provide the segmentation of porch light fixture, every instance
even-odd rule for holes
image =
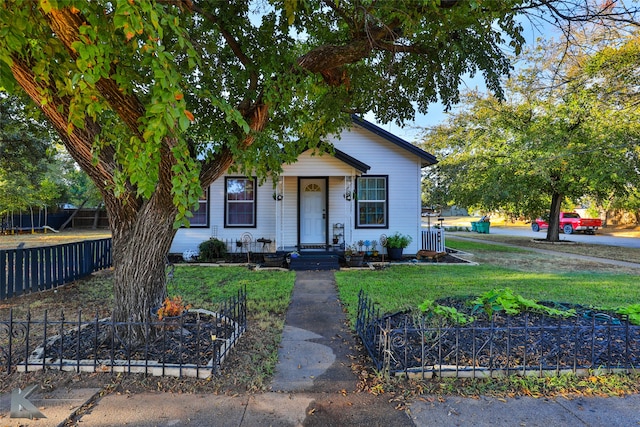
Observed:
[[[282,176],[279,176],[277,185],[274,185],[273,199],[277,201],[279,201],[283,200],[283,196],[282,191],[284,187],[284,180]]]
[[[345,179],[345,183],[346,191],[343,195],[343,196],[347,201],[351,201],[353,196],[353,194],[351,190],[352,178],[351,176],[346,176]]]

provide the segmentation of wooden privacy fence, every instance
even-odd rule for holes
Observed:
[[[96,271],[112,267],[112,240],[109,238],[50,246],[31,248],[22,248],[7,250],[0,250],[0,300],[6,299],[23,294],[55,288],[86,276]]]

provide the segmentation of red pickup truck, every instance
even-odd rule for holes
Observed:
[[[581,218],[579,214],[574,212],[561,212],[559,219],[559,228],[566,234],[570,234],[577,231],[581,231],[587,234],[595,234],[595,231],[602,226],[602,222],[600,219],[590,218]],[[548,222],[541,218],[539,218],[532,222],[531,226],[533,231],[537,232],[542,229],[548,229]]]

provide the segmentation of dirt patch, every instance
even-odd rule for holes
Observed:
[[[17,248],[19,244],[23,244],[25,248],[56,245],[81,241],[86,240],[93,240],[107,238],[111,238],[111,231],[102,229],[98,230],[78,230],[70,229],[56,233],[52,232],[28,234],[10,234],[0,235],[0,249],[4,250]]]
[[[88,277],[54,289],[27,294],[5,300],[0,301],[0,319],[8,318],[11,309],[15,317],[24,317],[29,312],[40,315],[46,311],[53,316],[59,316],[61,312],[70,313],[76,313],[81,310],[85,319],[91,318],[97,315],[99,318],[108,317],[113,305],[113,290],[111,279],[113,273],[110,269],[96,272]]]

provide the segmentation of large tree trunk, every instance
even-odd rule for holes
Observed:
[[[150,319],[153,312],[159,307],[166,296],[166,278],[165,267],[166,257],[176,231],[173,226],[177,209],[171,205],[161,206],[153,199],[145,203],[141,209],[130,218],[122,220],[122,211],[117,212],[109,211],[109,216],[113,239],[114,285],[115,304],[113,314],[116,321],[124,321],[143,322]],[[135,342],[144,341],[144,326],[131,328],[130,338]],[[114,205],[108,206],[107,210],[114,209]]]
[[[176,137],[171,134],[164,135],[159,151],[159,176],[153,193],[146,199],[131,179],[119,187],[116,177],[125,172],[118,158],[127,154],[126,147],[116,154],[117,144],[104,144],[96,153],[93,143],[102,132],[100,123],[87,114],[83,126],[71,126],[69,121],[73,98],[65,90],[60,92],[55,79],[40,78],[34,70],[39,64],[27,52],[12,56],[11,70],[17,82],[41,109],[59,135],[69,153],[96,185],[104,200],[113,237],[114,285],[115,297],[114,317],[116,321],[142,322],[149,319],[152,310],[159,306],[166,295],[165,260],[175,233],[174,224],[178,210],[174,203],[172,191],[173,181],[179,171],[173,171],[179,161],[172,150],[176,147]],[[140,141],[148,139],[142,134],[141,123],[146,111],[145,106],[132,91],[123,90],[113,76],[119,76],[117,61],[110,64],[110,76],[102,76],[93,87],[109,105],[111,109]],[[70,61],[76,61],[79,54],[74,44],[80,42],[81,28],[88,23],[75,7],[62,7],[62,9],[53,8],[43,15],[51,31],[67,50]],[[257,132],[263,130],[268,120],[269,108],[260,95],[238,109],[249,124],[250,132],[238,135],[240,143],[234,149],[242,150],[253,143]],[[199,186],[206,188],[226,171],[233,161],[233,149],[222,145],[214,156],[201,163]],[[331,70],[339,68],[341,63],[355,60],[353,55],[340,55],[337,61],[325,60]],[[143,326],[124,333],[134,342],[145,340]],[[312,66],[314,61],[309,56],[305,63],[313,72],[321,72]],[[363,56],[369,51],[359,43],[356,50]]]
[[[559,218],[563,196],[563,195],[554,192],[552,199],[550,210],[549,219],[549,227],[548,227],[546,240],[550,242],[559,242]]]

